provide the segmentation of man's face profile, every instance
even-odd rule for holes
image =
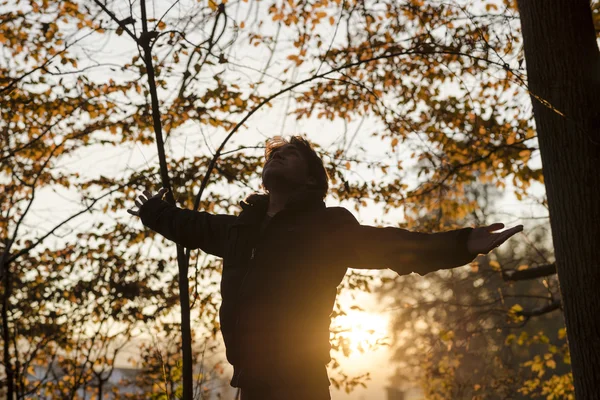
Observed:
[[[275,187],[294,187],[303,185],[308,182],[308,167],[307,163],[299,149],[292,144],[287,143],[273,150],[266,162],[263,169],[262,176],[264,186],[269,190]]]

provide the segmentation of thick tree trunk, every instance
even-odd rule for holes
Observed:
[[[589,0],[519,0],[526,64],[543,167],[555,253],[569,343],[577,400],[598,399],[600,391],[600,134],[600,54],[596,41]]]

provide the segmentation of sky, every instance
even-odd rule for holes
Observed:
[[[273,101],[273,108],[265,108],[253,116],[226,147],[225,151],[236,148],[240,145],[254,145],[259,141],[277,134],[289,135],[303,133],[326,149],[331,148],[339,142],[346,127],[339,121],[327,121],[312,119],[299,121],[290,116],[286,116],[287,98],[283,97]],[[70,170],[76,170],[89,177],[122,175],[127,168],[134,169],[158,163],[155,146],[134,145],[118,147],[94,147],[82,150],[60,163],[63,167]],[[350,374],[358,374],[370,371],[373,377],[367,389],[358,389],[349,395],[332,390],[333,400],[361,400],[384,397],[388,377],[393,373],[394,367],[389,361],[389,350],[385,347],[363,354],[356,353],[341,363]],[[393,315],[374,294],[362,293],[356,301],[366,310],[352,314],[344,323],[355,328],[355,338],[356,342],[373,340],[365,332],[373,329],[375,338],[383,338],[389,334],[388,326]],[[49,192],[44,195],[45,200],[34,205],[31,216],[26,222],[32,232],[43,231],[55,222],[79,209],[79,194],[73,191],[62,190],[57,192]],[[518,201],[512,194],[511,185],[508,181],[504,196],[496,205],[497,221],[505,223],[509,227],[518,224],[530,225],[539,221],[527,219],[546,216],[546,210],[530,201]],[[349,154],[360,154],[360,146],[368,149],[368,159],[387,162],[394,167],[396,161],[390,158],[389,142],[371,139],[370,133],[380,128],[372,121],[367,118],[364,122],[356,121],[348,125],[348,132],[359,132]],[[198,131],[198,127],[188,126],[170,137],[167,143],[167,152],[170,156],[191,155],[206,151],[206,141]],[[402,221],[402,210],[395,210],[385,215],[381,213],[381,206],[371,203],[357,211],[347,204],[328,198],[326,202],[328,206],[344,205],[364,224],[396,225]],[[124,35],[120,37],[114,36],[106,43],[86,43],[97,47],[92,57],[118,63],[130,60],[134,50],[130,39]],[[256,48],[241,48],[227,57],[239,64],[260,67],[264,62],[265,54]],[[64,229],[65,237],[56,241],[69,240],[70,231],[85,229],[100,217],[83,217]],[[118,72],[100,68],[91,71],[88,76],[96,81],[119,80]],[[206,130],[206,140],[214,150],[224,137],[224,132]],[[143,230],[141,222],[122,210],[115,217]],[[370,179],[371,171],[357,167],[349,172],[354,179]],[[405,169],[410,165],[409,155],[410,151],[406,146],[393,156],[406,162]],[[545,189],[540,185],[533,185],[532,196],[542,197]],[[234,198],[243,197],[250,192],[246,189],[237,189],[230,193]],[[154,2],[157,16],[171,2]],[[262,90],[266,92],[276,91],[277,84],[272,83]],[[354,304],[348,295],[338,300],[343,304]],[[539,155],[531,160],[531,166],[540,166]],[[127,17],[126,8],[116,12],[120,18]],[[251,71],[244,71],[250,77],[254,76]],[[300,72],[296,79],[303,78]]]

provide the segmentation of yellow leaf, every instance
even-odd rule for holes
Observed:
[[[209,6],[212,11],[216,11],[218,7],[218,6],[214,0],[209,0],[208,3]]]
[[[499,271],[501,268],[499,263],[495,260],[490,260],[489,263],[490,267],[495,271]]]
[[[297,66],[300,66],[304,61],[297,55],[289,55],[287,58],[287,59],[295,61]]]
[[[519,345],[523,345],[528,338],[528,336],[527,332],[523,331],[519,336],[518,341],[517,341]]]
[[[245,22],[243,20],[239,25],[239,26],[242,30],[245,26]]]
[[[559,328],[558,334],[558,338],[562,340],[563,339],[566,337],[566,328],[561,328],[560,330]]]
[[[440,339],[443,341],[448,341],[453,339],[454,337],[454,332],[451,330],[447,331],[442,331],[440,334]]]
[[[533,129],[532,128],[528,128],[525,135],[526,139],[530,139],[534,137],[535,135],[535,133]]]
[[[522,305],[516,304],[511,307],[510,312],[515,313],[523,311]]]
[[[516,138],[516,134],[515,132],[511,132],[511,133],[507,139],[506,143],[509,145],[515,144],[514,143]]]
[[[516,340],[516,335],[514,334],[510,334],[506,337],[505,342],[506,343],[504,344],[509,345]]]

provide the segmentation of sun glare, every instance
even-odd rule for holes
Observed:
[[[346,315],[340,316],[335,319],[335,325],[338,330],[341,331],[340,335],[347,341],[350,352],[349,356],[352,357],[360,354],[366,351],[373,350],[379,345],[387,342],[386,338],[390,336],[388,327],[389,321],[386,316],[379,314],[351,310]]]

